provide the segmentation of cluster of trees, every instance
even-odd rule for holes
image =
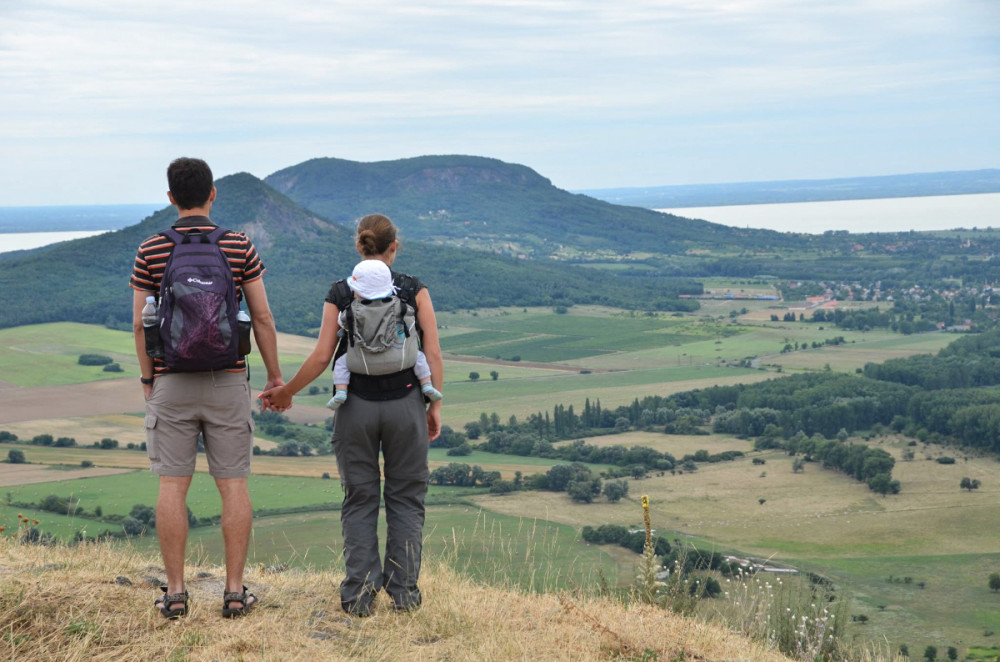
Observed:
[[[501,479],[500,471],[486,471],[479,465],[472,466],[460,463],[449,463],[448,465],[435,468],[430,474],[429,481],[437,485],[449,485],[461,487],[475,487],[479,486],[488,488]]]
[[[934,355],[921,355],[864,366],[864,375],[871,379],[910,387],[911,395],[891,423],[893,429],[926,441],[941,443],[955,442],[972,447],[1000,453],[1000,390],[1000,329],[961,337]]]
[[[0,430],[0,442],[25,444],[52,447],[77,447],[78,443],[74,437],[55,437],[50,434],[39,434],[29,439],[21,439],[15,434],[5,430]],[[110,438],[102,438],[101,440],[92,442],[91,447],[103,450],[119,449],[120,445],[118,440]],[[146,450],[146,442],[138,444],[130,442],[124,447],[129,450]]]
[[[611,524],[605,524],[596,527],[584,526],[581,532],[582,540],[592,544],[615,544],[630,550],[638,554],[643,554],[646,538],[644,529],[630,529],[624,526]],[[654,535],[652,538],[655,554],[663,559],[671,553],[671,546],[666,538]]]
[[[121,366],[110,357],[96,354],[84,354],[79,356],[78,361],[78,365],[95,366],[103,366],[103,372],[123,372]]]
[[[323,428],[311,426],[294,424],[285,416],[278,412],[270,410],[261,412],[253,411],[252,415],[259,431],[278,442],[278,446],[266,451],[254,446],[254,455],[269,455],[287,457],[325,455],[333,452],[329,431]]]
[[[819,461],[824,467],[837,470],[867,484],[870,489],[880,494],[899,494],[901,487],[900,481],[893,479],[892,475],[895,459],[885,450],[854,443],[846,443],[841,439],[846,435],[842,434],[840,439],[827,439],[816,436],[810,438],[798,433],[782,445],[790,455],[803,454],[805,461]]]

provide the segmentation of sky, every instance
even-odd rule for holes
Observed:
[[[318,156],[370,162],[434,154],[472,154],[527,165],[566,190],[640,186],[844,177],[1000,167],[1000,2],[993,0],[621,0],[597,3],[587,0],[282,0],[173,0],[166,4],[131,0],[0,0],[0,206],[166,202],[165,167],[176,156],[204,157],[218,177],[242,171],[261,177]]]

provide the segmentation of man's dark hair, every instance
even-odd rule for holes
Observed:
[[[203,206],[208,202],[213,186],[213,175],[206,161],[199,159],[182,157],[175,160],[168,166],[167,175],[169,189],[177,206],[181,209],[187,210]]]

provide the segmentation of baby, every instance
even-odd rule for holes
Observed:
[[[376,300],[392,296],[397,289],[393,286],[391,271],[385,263],[379,260],[364,260],[355,266],[351,276],[346,282],[353,292],[356,299]],[[327,402],[327,407],[332,410],[338,409],[347,399],[350,374],[347,364],[346,352],[334,362],[334,377],[335,395]],[[423,352],[418,350],[416,354],[416,362],[413,368],[415,374],[421,385],[421,391],[428,400],[439,401],[444,397],[432,384],[430,367]],[[345,335],[345,311],[340,311],[339,318],[340,330],[337,335]]]

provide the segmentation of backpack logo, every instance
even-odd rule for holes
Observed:
[[[162,234],[173,241],[174,248],[167,262],[161,282],[161,304],[159,308],[160,334],[163,341],[165,362],[172,371],[191,372],[215,370],[233,367],[239,360],[239,329],[237,320],[238,306],[230,263],[217,243],[229,230],[217,228],[206,234],[193,230],[183,234],[171,228]]]

